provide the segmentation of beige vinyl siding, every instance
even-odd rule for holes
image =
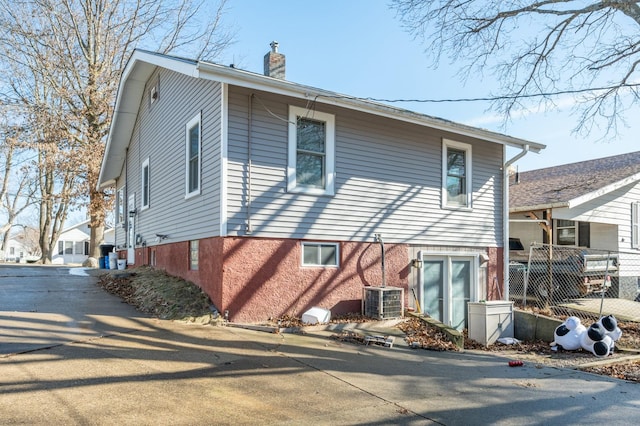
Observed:
[[[324,240],[371,240],[374,233],[381,233],[387,242],[410,242],[424,244],[502,246],[501,216],[502,212],[502,146],[468,138],[458,138],[450,134],[353,111],[322,105],[317,110],[336,115],[336,196],[318,196],[286,193],[287,132],[288,104],[306,107],[298,101],[257,91],[252,110],[251,222],[254,236]],[[244,235],[247,218],[247,134],[249,91],[231,86],[229,96],[228,231],[230,235]],[[473,145],[473,210],[441,209],[442,163],[442,137]]]
[[[148,81],[127,157],[129,180],[127,184],[128,194],[135,191],[138,210],[135,233],[141,235],[148,245],[157,244],[156,234],[169,235],[169,241],[182,241],[218,235],[220,215],[220,176],[221,158],[220,154],[221,114],[221,83],[197,79],[163,69],[154,73]],[[202,137],[201,164],[201,194],[185,200],[185,125],[202,111],[201,125]],[[150,178],[150,208],[140,212],[141,196],[140,169],[145,158],[149,158]],[[159,81],[159,98],[149,107],[149,87]]]

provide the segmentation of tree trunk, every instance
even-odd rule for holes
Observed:
[[[90,237],[89,256],[98,259],[101,255],[100,246],[104,241],[105,220],[104,197],[104,193],[96,190],[92,188],[90,195],[91,200],[90,201]]]

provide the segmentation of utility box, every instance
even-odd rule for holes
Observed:
[[[514,337],[513,312],[513,302],[507,301],[487,301],[485,302],[468,302],[468,332],[469,338],[487,346],[493,344],[499,338]]]
[[[404,289],[393,287],[374,287],[368,286],[363,289],[362,311],[363,315],[378,320],[399,318],[403,317],[404,305]]]

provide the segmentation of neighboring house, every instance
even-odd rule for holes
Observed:
[[[90,235],[90,228],[88,220],[65,229],[61,232],[60,236],[54,246],[54,252],[52,256],[52,264],[82,264],[88,258]],[[112,228],[105,230],[103,243],[108,244],[114,244],[115,232]]]
[[[534,242],[625,252],[630,256],[636,251],[640,252],[640,151],[626,154],[518,173],[511,176],[509,190],[510,236],[520,239],[526,250]],[[638,286],[637,262],[624,262],[625,253],[620,253],[620,288],[618,297],[632,299],[636,297]]]
[[[8,240],[3,258],[4,262],[20,262],[25,261],[29,255],[29,251],[25,244],[20,240],[19,236],[14,236]]]
[[[123,71],[98,186],[116,188],[116,246],[132,265],[150,264],[194,282],[206,291],[215,306],[232,320],[256,322],[288,314],[299,316],[315,305],[332,311],[333,315],[360,311],[365,286],[404,288],[404,301],[415,307],[414,291],[423,309],[444,322],[460,328],[466,325],[466,302],[497,298],[505,271],[503,249],[507,236],[506,168],[528,151],[539,152],[543,145],[364,100],[284,81],[284,57],[275,48],[265,56],[265,76],[211,63],[189,60],[136,50]],[[516,147],[519,155],[509,160],[506,147]]]

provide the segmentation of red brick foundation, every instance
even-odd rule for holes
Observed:
[[[382,285],[381,250],[379,244],[374,242],[357,243],[344,241],[340,245],[340,264],[339,268],[301,267],[301,242],[297,240],[234,237],[199,239],[199,270],[189,270],[189,241],[136,249],[136,265],[149,264],[151,259],[155,256],[155,266],[172,275],[184,278],[200,286],[209,296],[212,302],[221,312],[228,311],[230,320],[238,322],[258,322],[287,315],[298,317],[315,305],[332,311],[332,315],[361,312],[362,290],[364,286],[378,286]],[[407,244],[387,244],[385,246],[385,270],[386,286],[405,288],[405,306],[410,295],[408,284],[410,269]],[[503,292],[502,248],[488,248],[489,257],[486,287],[488,300],[498,300]]]
[[[288,240],[230,237],[226,238],[212,238],[199,240],[199,267],[197,271],[189,270],[189,241],[136,249],[136,265],[148,264],[154,249],[156,266],[175,276],[179,276],[200,286],[210,297],[213,303],[221,312],[228,311],[230,320],[238,322],[256,322],[288,315],[299,317],[310,308],[316,306],[331,310],[332,316],[361,311],[362,287],[371,285],[376,286],[382,285],[381,251],[378,243],[356,243],[344,242],[340,244],[340,264],[339,268],[301,267],[301,245],[299,240]],[[409,268],[406,244],[385,244],[385,274],[387,286],[403,287],[407,295]]]

